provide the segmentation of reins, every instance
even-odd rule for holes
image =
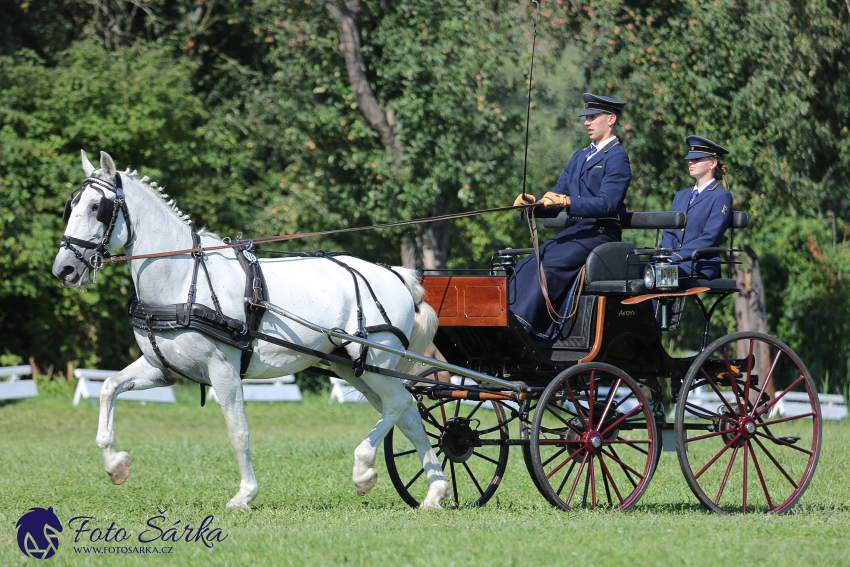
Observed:
[[[200,247],[168,252],[128,256],[116,256],[102,259],[101,263],[114,263],[139,259],[157,258],[232,248],[243,246],[247,243],[258,244],[285,241],[317,236],[347,233],[425,223],[463,218],[504,211],[523,209],[535,206],[534,204],[525,204],[521,205],[495,208],[459,213],[450,214],[398,222],[367,226],[316,232],[251,239],[238,242],[208,247]]]

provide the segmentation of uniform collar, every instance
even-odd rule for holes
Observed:
[[[590,147],[595,147],[599,150],[603,150],[608,145],[618,141],[617,136],[613,136],[603,141],[598,143],[592,143]]]
[[[698,190],[698,194],[702,194],[702,192],[708,188],[714,183],[716,183],[716,179],[711,179],[710,181],[706,183],[699,187],[695,184],[695,186],[691,190],[696,189]]]

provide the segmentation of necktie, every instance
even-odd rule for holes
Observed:
[[[699,194],[699,190],[695,187],[693,190],[691,198],[689,204],[692,204],[696,198]]]
[[[589,160],[598,150],[598,149],[595,145],[591,145],[591,148],[586,158],[586,160]]]

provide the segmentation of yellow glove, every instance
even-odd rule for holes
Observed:
[[[541,199],[541,204],[547,207],[567,207],[571,204],[568,195],[558,194],[550,191],[545,194]]]
[[[513,206],[519,206],[525,204],[534,204],[537,200],[533,195],[527,194],[521,195],[520,195],[515,199]]]

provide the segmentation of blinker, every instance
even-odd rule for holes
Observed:
[[[66,202],[64,211],[63,216],[63,223],[67,225],[69,221],[72,210],[72,199],[67,199]]]
[[[111,221],[113,213],[114,205],[113,201],[104,196],[101,199],[98,208],[96,218],[101,223],[108,225]]]

